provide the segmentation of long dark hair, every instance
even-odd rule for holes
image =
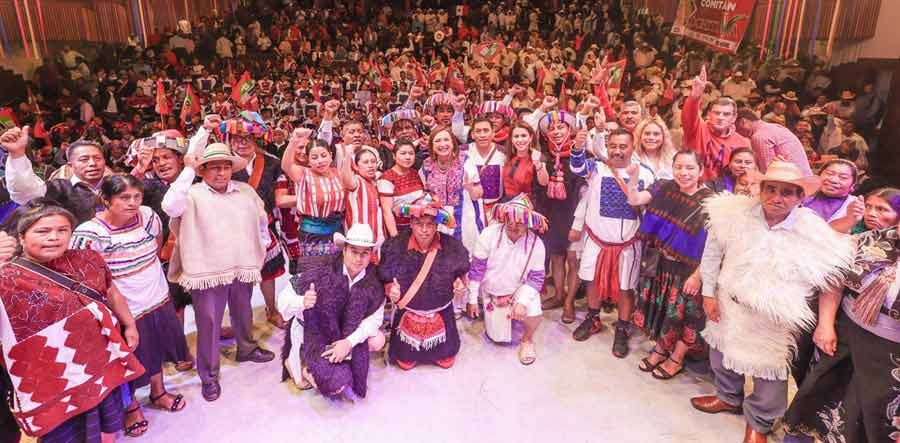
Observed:
[[[103,199],[107,202],[117,195],[118,195],[130,188],[138,189],[142,194],[144,189],[142,182],[132,175],[119,173],[107,176],[102,179],[100,188]]]

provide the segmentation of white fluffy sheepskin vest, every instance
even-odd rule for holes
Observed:
[[[721,194],[706,200],[710,237],[718,240],[723,248],[724,256],[718,280],[717,293],[721,318],[719,322],[707,321],[702,335],[711,346],[723,353],[725,367],[738,373],[769,380],[786,380],[790,372],[789,364],[796,349],[795,335],[814,327],[816,318],[807,303],[815,290],[836,281],[852,261],[853,249],[850,237],[836,232],[810,209],[795,208],[793,225],[787,229],[770,229],[758,210],[759,201],[750,197]]]

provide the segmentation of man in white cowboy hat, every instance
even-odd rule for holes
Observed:
[[[813,175],[803,145],[795,134],[782,125],[765,122],[751,110],[747,108],[741,108],[738,113],[735,123],[736,132],[750,140],[752,149],[756,158],[759,171],[764,173],[772,161],[779,159],[791,162],[806,176]]]
[[[728,78],[723,81],[721,85],[724,96],[730,97],[736,101],[745,101],[750,92],[756,88],[756,83],[751,79],[745,77],[743,71],[737,70]]]
[[[526,328],[520,342],[519,359],[523,365],[529,365],[537,359],[533,337],[542,319],[540,292],[545,278],[545,248],[538,234],[547,230],[547,219],[533,209],[533,204],[525,194],[521,194],[512,200],[494,207],[494,217],[497,222],[486,228],[480,235],[472,255],[472,262],[468,277],[468,309],[471,317],[477,317],[479,295],[484,299],[486,332],[491,339],[500,342],[510,342],[511,320],[522,321]],[[495,334],[495,326],[499,329]]]
[[[360,396],[365,396],[365,371],[357,367],[363,360],[368,361],[368,353],[382,349],[385,343],[385,336],[380,330],[384,317],[385,296],[383,287],[377,279],[375,268],[370,266],[377,244],[371,227],[366,224],[355,224],[348,229],[346,236],[340,233],[334,233],[334,243],[343,250],[334,263],[318,272],[305,274],[291,280],[292,285],[280,294],[278,302],[280,311],[285,318],[292,318],[283,350],[284,380],[291,377],[300,389],[308,389],[314,386],[319,387],[325,395],[330,395],[335,387],[321,386],[315,381],[335,372],[329,365],[348,365],[353,376],[353,391]],[[318,316],[332,320],[336,309],[353,314],[343,319],[344,324],[339,325],[342,331],[354,327],[350,334],[330,337],[317,323],[312,329],[304,327],[308,315]],[[310,342],[310,348],[301,355],[301,346]],[[355,298],[361,303],[355,304],[349,300]],[[344,300],[335,306],[332,300]],[[353,363],[345,363],[352,354]],[[322,312],[330,308],[332,312]]]
[[[267,216],[263,202],[250,185],[231,180],[233,171],[247,167],[247,160],[234,154],[226,144],[212,143],[201,155],[191,152],[184,159],[185,167],[163,198],[161,208],[172,219],[171,227],[178,240],[173,251],[168,274],[169,281],[178,283],[191,293],[198,332],[197,345],[197,369],[202,382],[202,394],[207,401],[215,401],[222,391],[219,382],[219,341],[222,318],[227,303],[237,346],[236,361],[268,362],[274,358],[274,354],[257,346],[251,336],[252,317],[251,298],[253,285],[261,281],[261,271],[270,239]],[[192,184],[197,173],[202,179],[201,183]],[[255,233],[255,235],[234,235],[234,233]]]
[[[795,164],[776,160],[770,164],[762,179],[759,198],[723,194],[707,199],[705,205],[709,218],[709,232],[700,267],[707,324],[702,334],[710,346],[710,362],[715,376],[716,394],[690,399],[694,408],[707,413],[743,413],[747,423],[743,442],[764,443],[776,420],[784,414],[787,404],[788,377],[797,333],[814,325],[815,317],[807,301],[815,289],[825,287],[839,277],[841,270],[850,264],[854,252],[849,239],[839,234],[811,210],[800,206],[805,196],[814,194],[820,185],[820,177],[804,175]],[[745,376],[753,377],[754,393],[745,396]]]

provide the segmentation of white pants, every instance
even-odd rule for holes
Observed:
[[[621,290],[632,290],[636,288],[639,282],[642,245],[642,241],[637,241],[624,249],[619,257],[619,281]],[[592,281],[595,279],[598,256],[603,248],[588,236],[584,241],[584,245],[578,275],[581,280],[588,281]]]

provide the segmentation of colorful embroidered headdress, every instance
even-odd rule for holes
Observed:
[[[457,225],[453,214],[446,210],[438,199],[429,193],[425,193],[423,196],[411,203],[406,203],[400,204],[394,207],[395,214],[404,217],[415,218],[425,216],[433,216],[437,224],[442,224],[452,229]]]
[[[507,202],[495,205],[492,210],[492,215],[495,220],[501,223],[505,223],[510,220],[516,222],[525,224],[528,228],[542,233],[546,231],[548,227],[548,221],[546,217],[535,210],[533,204],[530,199],[526,194],[522,193]]]

